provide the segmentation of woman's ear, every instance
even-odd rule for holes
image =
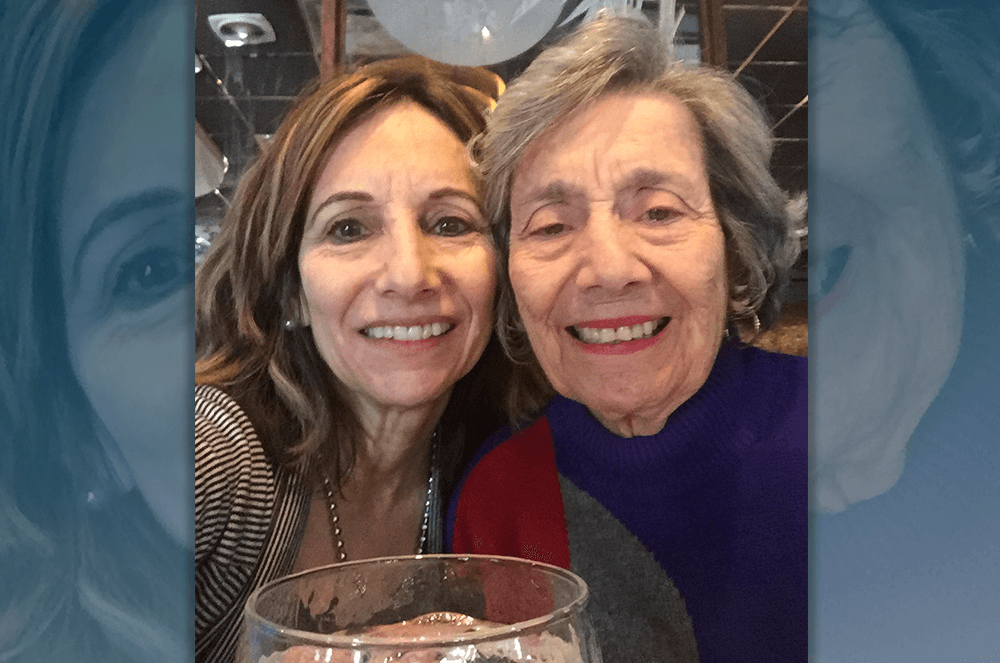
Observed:
[[[305,295],[301,285],[291,272],[286,272],[282,278],[281,293],[281,301],[284,302],[282,314],[284,327],[290,329],[310,326],[311,320]]]
[[[297,311],[295,312],[295,316],[298,320],[300,327],[308,327],[312,324],[307,301],[303,291],[300,287],[297,299]]]

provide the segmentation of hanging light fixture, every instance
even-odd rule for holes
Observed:
[[[376,18],[390,35],[412,51],[448,64],[468,66],[487,65],[505,61],[529,49],[541,40],[555,24],[561,12],[564,0],[435,0],[425,2],[400,2],[396,0],[368,0],[368,5]]]

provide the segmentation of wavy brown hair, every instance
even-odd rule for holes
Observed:
[[[484,70],[463,70],[464,76],[456,76],[457,69],[417,56],[376,62],[306,91],[240,182],[233,203],[196,277],[196,383],[220,386],[246,410],[271,458],[290,466],[301,466],[322,448],[340,482],[349,474],[362,427],[345,397],[344,388],[318,352],[308,328],[284,329],[285,320],[297,319],[300,284],[297,257],[306,222],[307,204],[325,161],[346,134],[379,111],[405,101],[416,103],[443,121],[465,143],[484,128],[484,115],[492,100],[473,83],[493,76]],[[492,338],[481,360],[457,385],[442,421],[446,481],[458,470],[465,452],[464,439],[485,437],[499,422],[485,375],[502,369],[503,356]]]

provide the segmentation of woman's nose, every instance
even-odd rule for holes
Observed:
[[[379,287],[384,292],[406,297],[413,297],[435,290],[440,284],[436,263],[436,253],[433,239],[425,234],[417,221],[413,220],[408,222],[395,223],[388,234],[383,260],[384,264],[382,274],[379,280]]]
[[[613,295],[618,294],[637,284],[647,281],[651,278],[651,271],[637,252],[638,240],[613,211],[599,211],[591,214],[584,229],[581,248],[584,255],[578,277],[578,284],[585,289],[602,289]]]

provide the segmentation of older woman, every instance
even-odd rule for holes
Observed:
[[[421,58],[376,63],[318,88],[292,111],[259,161],[242,181],[233,208],[196,279],[198,351],[196,405],[196,648],[198,661],[230,661],[245,599],[254,588],[282,574],[348,559],[442,551],[441,506],[463,459],[464,439],[482,439],[499,421],[481,387],[482,355],[491,337],[496,278],[495,254],[465,143],[482,128],[487,98],[446,76],[447,70]]]
[[[502,287],[500,325],[509,351],[522,362],[522,377],[513,383],[512,399],[521,415],[545,402],[540,418],[525,429],[492,437],[459,488],[449,513],[449,533],[454,551],[512,554],[572,567],[588,581],[605,656],[614,660],[802,661],[806,660],[807,514],[806,361],[743,346],[738,335],[770,325],[777,315],[781,288],[795,254],[782,193],[768,171],[771,135],[757,104],[730,76],[670,61],[657,33],[641,19],[603,16],[540,56],[502,97],[475,152],[487,179],[487,205],[509,277]]]

